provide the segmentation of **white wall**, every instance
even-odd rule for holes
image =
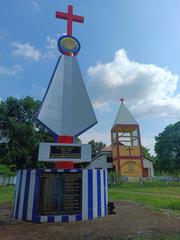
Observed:
[[[0,175],[0,186],[13,185],[16,183],[16,177],[14,176],[10,177],[2,175]]]
[[[101,155],[98,157],[87,166],[88,169],[92,169],[101,168],[103,169],[112,168],[112,163],[107,163],[107,156],[105,155]]]
[[[149,175],[150,177],[154,177],[154,172],[153,165],[152,161],[151,161],[147,159],[143,158],[143,162],[144,168],[148,168]]]

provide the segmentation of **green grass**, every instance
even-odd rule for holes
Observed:
[[[112,240],[180,240],[180,234],[168,234],[164,235],[160,234],[161,235],[147,236],[130,236],[122,238],[115,238]]]
[[[0,203],[12,203],[13,200],[14,186],[0,186]]]
[[[170,234],[166,233],[168,234],[162,234],[146,235],[148,234],[142,235],[132,235],[112,237],[113,238],[104,236],[105,237],[101,238],[95,236],[91,236],[87,239],[96,240],[128,240],[180,240],[180,234],[173,233],[175,234],[169,233]],[[63,239],[66,240],[83,240],[84,238],[85,237],[79,236],[80,237],[73,236]]]
[[[169,235],[165,234],[167,235],[162,234],[164,235],[160,234],[162,235],[146,236],[130,236],[122,238],[113,238],[113,240],[180,240],[180,234],[167,234]]]
[[[176,214],[180,215],[180,183],[174,183],[168,184],[160,182],[145,182],[145,183],[141,185],[138,183],[123,183],[119,185],[109,188],[109,199],[113,201],[118,200],[125,200],[134,201],[142,204],[146,206],[152,207],[156,209],[166,209],[170,210]]]
[[[120,200],[125,200],[134,201],[144,205],[147,206],[157,209],[166,209],[170,210],[174,213],[180,215],[180,183],[171,183],[167,184],[163,182],[145,182],[145,183],[141,185],[138,183],[129,182],[131,183],[124,183],[109,188],[109,200],[115,201]],[[13,186],[3,186],[5,187],[0,187],[0,203],[12,203],[13,198],[14,188]]]

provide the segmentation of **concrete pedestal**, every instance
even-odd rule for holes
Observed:
[[[19,170],[17,177],[16,190],[14,201],[13,213],[13,217],[19,220],[29,221],[34,222],[61,222],[78,221],[94,219],[100,217],[104,217],[107,213],[108,194],[107,191],[107,171],[100,169],[73,169],[69,170],[65,169],[28,169],[26,170]],[[58,175],[58,173],[80,173],[82,181],[81,182],[81,197],[80,202],[81,210],[77,213],[73,214],[64,214],[58,215],[57,213],[49,215],[50,214],[40,214],[39,208],[40,200],[40,184],[42,175],[46,173],[54,174]],[[57,185],[52,188],[56,189]]]

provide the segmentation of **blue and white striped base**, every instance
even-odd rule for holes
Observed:
[[[94,219],[98,217],[104,217],[107,213],[108,194],[107,193],[107,171],[102,169],[73,169],[69,170],[63,169],[37,169],[33,170],[29,169],[27,170],[19,170],[17,177],[16,190],[15,198],[14,200],[13,217],[19,220],[29,221],[36,222],[65,222],[87,220]],[[38,210],[38,201],[40,182],[40,175],[45,172],[77,172],[82,173],[82,213],[77,215],[55,215],[42,216],[37,214]]]

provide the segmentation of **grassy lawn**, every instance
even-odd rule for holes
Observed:
[[[133,237],[129,236],[124,238],[114,238],[111,240],[180,240],[180,234],[166,234],[168,235],[163,235],[147,236],[131,236]]]
[[[180,183],[173,183],[167,184],[163,182],[146,182],[142,184],[130,182],[131,183],[123,183],[109,188],[109,200],[115,201],[120,200],[128,200],[138,202],[146,206],[152,207],[156,209],[166,209],[170,210],[174,213],[180,215]],[[13,186],[6,186],[4,187],[0,187],[0,203],[11,203],[13,198],[14,188]]]
[[[12,203],[13,198],[14,188],[13,186],[0,186],[0,203]]]
[[[123,183],[109,188],[109,199],[114,201],[117,200],[128,200],[138,202],[144,205],[158,209],[166,209],[170,210],[174,213],[180,215],[180,183],[169,183],[169,184],[162,182],[146,182],[141,185],[138,183],[133,183],[129,182],[131,183]]]
[[[147,236],[132,236],[131,238],[131,236],[120,238],[114,238],[111,240],[180,240],[180,234],[166,234],[168,235],[163,235]]]
[[[128,200],[137,202],[146,206],[151,207],[157,209],[167,209],[180,216],[180,183],[174,183],[168,184],[161,182],[146,182],[142,184],[137,183],[133,183],[123,183],[109,188],[109,200],[117,201],[118,200]],[[180,234],[175,234],[177,233],[171,234],[172,233],[167,234],[163,234],[159,233],[159,235],[141,235],[143,234],[137,235],[128,236],[126,237],[112,238],[112,240],[180,240]],[[0,203],[12,203],[14,188],[13,186],[8,186],[4,187],[0,187]],[[95,240],[97,238],[91,238]]]

